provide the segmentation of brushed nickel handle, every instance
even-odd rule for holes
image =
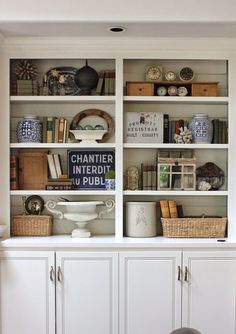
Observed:
[[[52,265],[50,268],[50,279],[53,283],[55,276],[54,268]]]
[[[187,266],[185,266],[184,277],[184,281],[187,282],[188,280],[188,270]]]
[[[182,267],[178,266],[178,279],[177,277],[178,281],[181,281],[181,268]]]
[[[57,268],[57,280],[60,282],[62,282],[62,273],[61,268],[59,265]]]

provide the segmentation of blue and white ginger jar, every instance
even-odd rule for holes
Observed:
[[[200,113],[195,115],[189,124],[189,128],[192,134],[194,144],[195,143],[200,143],[198,144],[205,143],[210,143],[212,142],[213,134],[213,126],[211,122],[206,114],[205,114]]]
[[[19,121],[17,125],[17,138],[19,143],[29,142],[38,143],[42,142],[42,122],[35,116],[25,116],[23,120]]]

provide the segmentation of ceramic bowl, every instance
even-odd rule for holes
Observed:
[[[107,130],[70,130],[70,131],[74,136],[76,140],[79,140],[86,143],[87,142],[91,143],[96,143],[98,139],[100,141],[107,132]]]

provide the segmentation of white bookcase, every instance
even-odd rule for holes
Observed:
[[[82,145],[78,143],[52,144],[43,143],[35,144],[25,144],[17,143],[15,131],[17,122],[26,115],[49,116],[65,116],[70,122],[76,114],[84,109],[95,108],[104,110],[112,116],[115,122],[115,132],[107,142],[91,146],[96,148],[114,148],[116,156],[116,191],[103,190],[93,191],[78,190],[66,191],[26,190],[10,190],[9,181],[4,180],[1,194],[5,196],[1,204],[1,222],[8,225],[8,231],[6,235],[10,236],[10,223],[11,215],[22,213],[22,196],[39,195],[43,197],[45,201],[49,199],[57,199],[61,196],[73,200],[84,200],[113,198],[116,203],[115,211],[104,219],[91,223],[91,229],[93,236],[111,234],[118,238],[123,238],[123,207],[125,201],[157,201],[164,198],[171,198],[182,204],[186,215],[206,214],[228,216],[228,236],[234,237],[236,213],[235,204],[236,197],[234,184],[236,175],[235,168],[235,136],[233,126],[235,119],[234,107],[236,98],[232,86],[236,78],[236,63],[232,54],[228,52],[219,52],[209,51],[201,52],[178,50],[172,51],[156,50],[148,51],[143,48],[140,52],[134,49],[129,51],[120,52],[117,48],[101,51],[95,45],[94,50],[67,45],[66,50],[61,50],[54,45],[43,45],[39,48],[34,42],[30,48],[26,45],[21,47],[17,43],[7,47],[3,58],[4,76],[6,83],[5,90],[7,94],[2,103],[5,115],[5,121],[9,116],[9,126],[1,124],[2,131],[9,140],[5,139],[8,143],[8,150],[4,149],[4,158],[6,162],[3,175],[9,175],[9,161],[10,153],[25,148],[35,149],[45,148],[62,156],[63,168],[66,172],[66,153],[68,149],[84,147],[90,149],[91,145]],[[139,167],[141,162],[156,158],[158,148],[173,149],[189,148],[194,149],[198,166],[209,161],[213,162],[223,169],[225,174],[225,183],[219,191],[174,191],[142,190],[132,191],[124,189],[124,176],[128,166],[133,165]],[[115,69],[116,75],[116,96],[10,96],[8,86],[10,79],[10,61],[25,58],[32,59],[39,69],[41,77],[49,68],[63,66],[72,66],[78,68],[84,66],[85,59],[89,59],[89,65],[98,71],[102,69]],[[228,136],[229,140],[227,144],[189,144],[185,145],[173,144],[125,143],[123,139],[123,130],[124,114],[128,111],[157,111],[168,114],[173,118],[182,118],[190,120],[194,114],[201,112],[208,114],[210,119],[219,118],[228,121]],[[215,97],[143,96],[126,96],[125,89],[126,81],[144,81],[144,69],[147,64],[161,64],[164,70],[173,70],[177,72],[182,66],[190,66],[196,73],[195,81],[207,82],[214,81],[219,81],[219,96]],[[59,221],[55,216],[54,225],[54,232],[59,234],[70,233],[74,224],[67,221]]]

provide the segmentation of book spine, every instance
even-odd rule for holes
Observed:
[[[64,131],[64,119],[62,116],[59,120],[59,128],[58,141],[59,143],[63,143]]]
[[[52,139],[53,137],[52,133],[53,129],[53,118],[51,117],[47,117],[47,143],[52,143]]]
[[[152,165],[148,165],[147,168],[147,190],[152,190]]]
[[[157,167],[156,165],[152,165],[152,173],[151,178],[152,182],[150,183],[152,183],[152,187],[151,189],[153,190],[157,190]]]
[[[146,169],[149,167],[145,164],[143,164],[143,175],[142,173],[143,177],[143,190],[147,190],[148,188],[148,170]]]
[[[102,69],[99,73],[99,77],[97,86],[96,91],[96,95],[102,95],[104,87],[104,81],[105,71],[103,70]]]
[[[167,200],[160,200],[160,204],[161,212],[163,218],[170,218],[170,214],[168,202]]]
[[[51,154],[47,154],[48,165],[50,173],[52,179],[57,179],[57,174],[55,164],[53,157],[53,155]]]
[[[164,114],[163,117],[163,133],[164,141],[162,142],[166,143],[169,143],[169,116],[168,114]]]
[[[43,143],[47,143],[47,117],[45,117],[47,116],[43,117],[42,121],[43,125]]]
[[[57,118],[55,118],[54,123],[55,121],[54,128],[54,143],[58,143],[59,128],[59,119]]]
[[[17,156],[13,155],[11,155],[10,160],[10,189],[13,190],[17,190],[19,185],[18,184],[18,160]]]
[[[62,170],[61,166],[60,155],[58,154],[53,154],[53,157],[56,171],[57,175],[57,178],[61,177],[59,176],[62,175]]]
[[[181,119],[179,121],[179,128],[183,127],[182,128],[184,131],[184,121],[185,120]]]
[[[214,119],[212,120],[213,128],[213,138],[212,143],[219,143],[219,119]]]
[[[176,201],[174,200],[169,200],[168,202],[170,214],[171,219],[172,218],[178,218],[178,215]]]

